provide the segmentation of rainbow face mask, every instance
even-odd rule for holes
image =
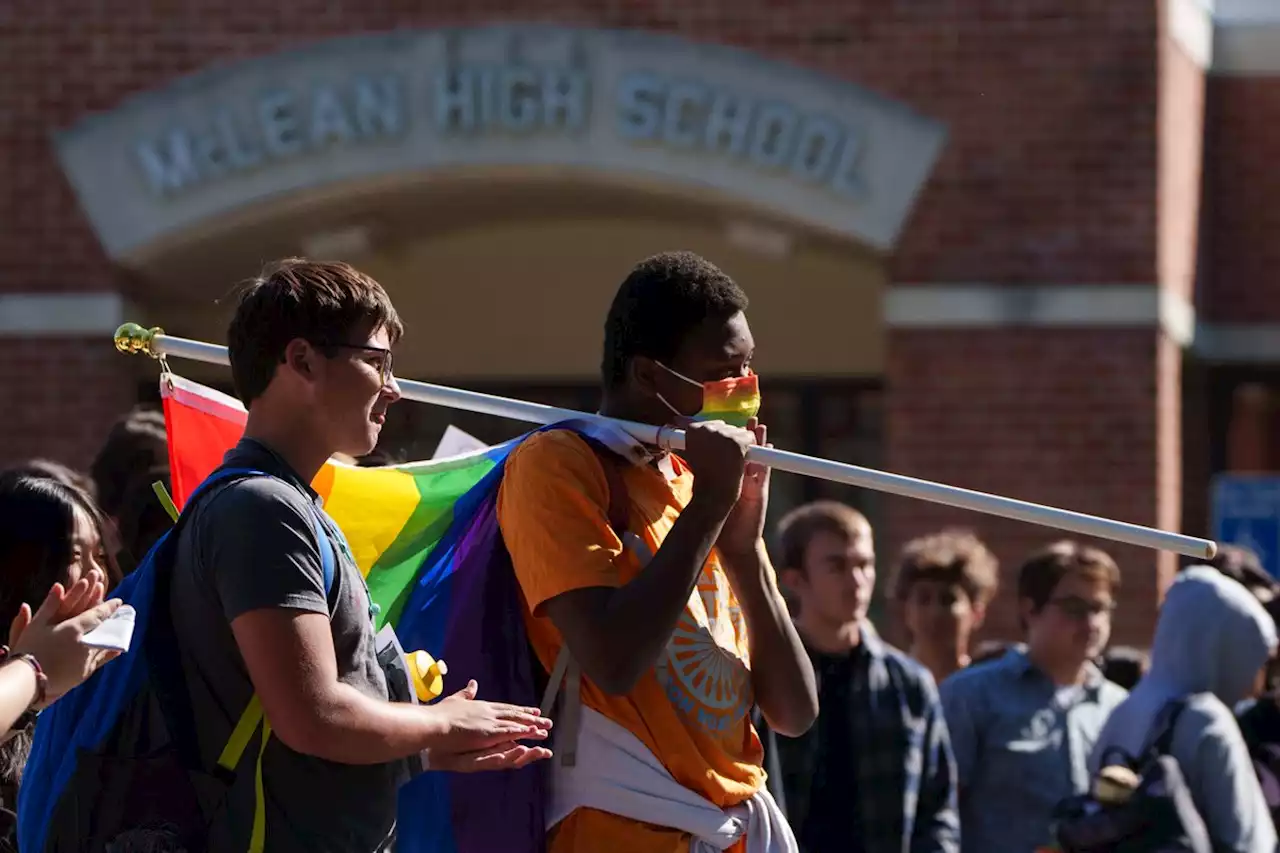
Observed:
[[[761,405],[761,397],[758,385],[758,375],[749,371],[747,375],[702,383],[693,380],[659,362],[655,362],[674,376],[690,384],[700,387],[703,392],[703,405],[691,419],[697,421],[708,421],[719,420],[734,426],[745,428],[749,420],[757,416]],[[659,393],[658,398],[678,417],[690,417],[680,412]]]

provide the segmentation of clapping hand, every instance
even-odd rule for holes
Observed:
[[[29,604],[24,603],[10,625],[9,644],[13,654],[30,654],[37,660],[48,679],[43,705],[46,706],[88,678],[101,666],[118,655],[117,651],[92,648],[81,643],[82,638],[113,614],[122,603],[118,598],[105,602],[105,576],[99,570],[92,570],[66,590],[61,583],[55,583],[38,609],[33,612]]]

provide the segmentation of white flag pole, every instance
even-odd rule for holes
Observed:
[[[1217,549],[1215,542],[1186,535],[1033,503],[771,448],[752,447],[747,459],[784,471],[1074,532],[1074,533],[1206,559],[1213,558]],[[643,443],[679,450],[685,446],[683,430],[608,418],[587,413],[422,382],[397,379],[403,398],[535,424],[549,424],[572,419],[604,420],[613,423]],[[226,347],[168,335],[158,328],[149,329],[127,322],[115,334],[116,347],[122,352],[143,353],[156,357],[169,356],[222,365],[230,363]]]

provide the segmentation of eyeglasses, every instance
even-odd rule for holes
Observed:
[[[375,353],[380,356],[378,367],[382,384],[385,388],[392,383],[393,375],[393,355],[390,349],[363,345],[358,345],[343,343],[322,342],[315,344],[317,348],[334,350],[339,349],[345,349]]]

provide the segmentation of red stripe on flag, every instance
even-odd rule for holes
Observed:
[[[162,396],[169,450],[172,497],[180,509],[194,490],[222,461],[224,455],[235,446],[243,433],[246,415],[243,409],[235,409],[209,397],[200,396],[196,388],[178,387]]]

